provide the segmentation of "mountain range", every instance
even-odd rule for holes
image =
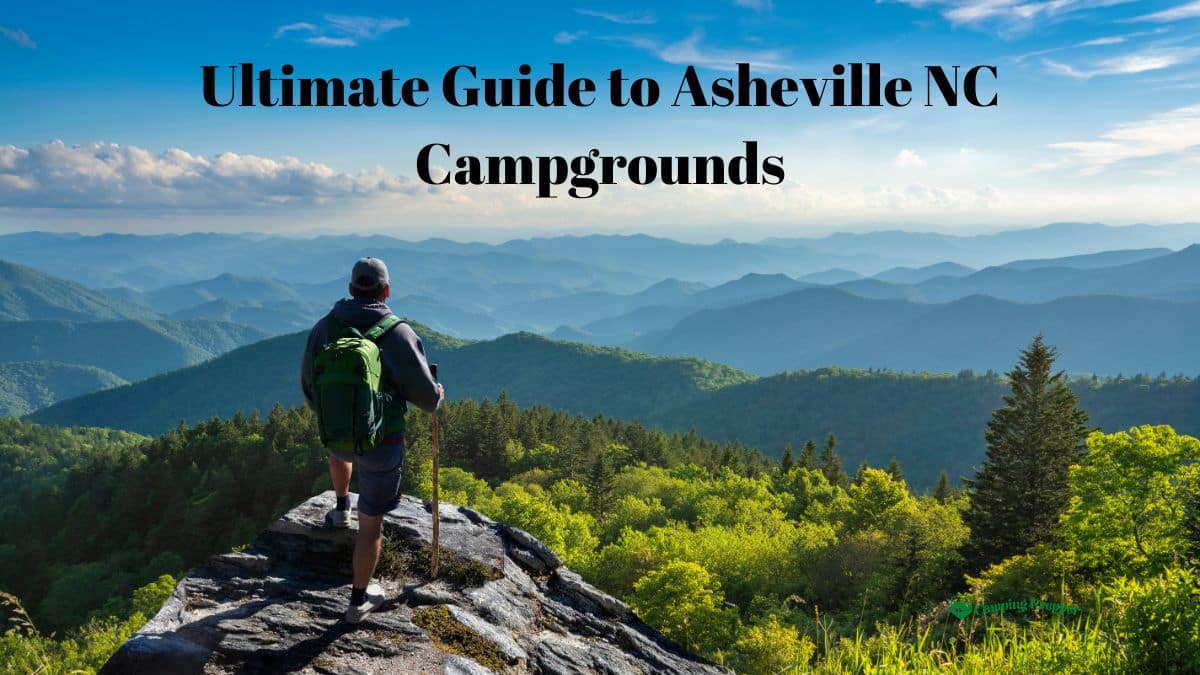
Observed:
[[[430,360],[437,362],[451,399],[495,397],[504,392],[521,406],[538,404],[587,415],[602,414],[684,432],[691,429],[719,440],[738,440],[777,457],[784,446],[837,433],[843,458],[853,466],[865,459],[879,467],[898,457],[914,485],[926,488],[943,468],[955,475],[968,475],[983,453],[983,430],[991,410],[999,406],[1007,386],[999,376],[964,373],[949,375],[834,369],[787,373],[763,378],[701,359],[653,357],[617,349],[558,342],[527,333],[474,342],[454,339],[416,325]],[[192,422],[254,409],[264,412],[276,404],[300,405],[297,356],[303,349],[305,334],[297,333],[242,347],[213,360],[134,383],[60,402],[28,415],[32,421],[61,426],[104,426],[150,434],[160,433],[184,420]],[[1080,380],[1074,384],[1097,427],[1112,431],[1143,423],[1169,423],[1182,433],[1200,433],[1200,378],[1149,379]]]

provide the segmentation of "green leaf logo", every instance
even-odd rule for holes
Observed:
[[[964,619],[972,613],[973,608],[972,604],[962,600],[956,600],[949,605],[949,609],[950,613],[957,617],[960,621]]]

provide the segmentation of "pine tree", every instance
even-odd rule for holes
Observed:
[[[794,467],[793,450],[791,443],[788,443],[785,447],[780,463],[780,471],[783,475],[787,473]]]
[[[1078,407],[1078,398],[1069,387],[1062,371],[1054,372],[1053,367],[1058,352],[1038,335],[1021,354],[1021,360],[1009,375],[1011,393],[1004,397],[1005,406],[994,411],[985,434],[987,446],[986,460],[973,478],[965,483],[972,494],[964,519],[971,532],[965,556],[972,571],[977,571],[1038,544],[1051,541],[1056,537],[1058,520],[1068,501],[1069,493],[1068,468],[1079,461],[1086,451],[1084,440],[1088,430],[1086,413]]]
[[[932,496],[940,503],[944,505],[949,498],[951,491],[947,472],[943,470],[940,475]]]
[[[861,484],[867,470],[871,468],[866,459],[864,459],[857,470],[853,480],[854,484]]]
[[[886,468],[887,473],[896,481],[904,481],[905,477],[900,465],[897,459],[893,458],[889,463]]]
[[[837,440],[834,434],[830,432],[821,455],[821,469],[830,484],[848,488],[850,483],[849,476],[844,469],[840,458],[836,451]]]
[[[813,440],[809,438],[803,447],[798,460],[798,465],[804,469],[813,470],[817,468],[816,455],[816,446]]]
[[[595,457],[587,473],[585,484],[589,497],[592,514],[598,521],[604,521],[610,507],[614,488],[615,472],[607,453],[599,453]]]

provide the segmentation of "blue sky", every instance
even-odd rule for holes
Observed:
[[[53,229],[84,231],[384,231],[405,236],[441,235],[493,239],[536,232],[641,231],[693,239],[740,238],[891,227],[971,231],[1075,219],[1119,223],[1196,221],[1200,194],[1200,0],[923,0],[815,2],[726,1],[686,3],[530,3],[518,9],[499,3],[205,3],[188,7],[183,3],[8,3],[0,21],[0,230]],[[558,110],[452,109],[437,99],[423,109],[215,109],[201,100],[201,66],[246,62],[273,69],[290,62],[302,76],[372,76],[385,68],[438,83],[447,67],[470,63],[488,75],[509,76],[524,62],[543,74],[551,61],[566,62],[568,74],[602,81],[612,67],[656,79],[671,92],[690,63],[707,79],[727,75],[736,61],[749,61],[762,77],[825,77],[834,63],[881,61],[888,73],[923,82],[923,65],[994,64],[1000,69],[998,108],[768,109],[593,108]],[[756,139],[764,153],[782,155],[788,178],[779,186],[612,186],[590,200],[538,200],[528,186],[429,189],[415,179],[415,156],[426,142],[449,142],[455,155],[519,154],[576,156],[594,147],[613,155],[734,155],[744,139]]]

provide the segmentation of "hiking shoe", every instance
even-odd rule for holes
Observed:
[[[325,521],[328,527],[337,528],[348,528],[350,525],[350,513],[349,509],[341,510],[334,508],[327,513]]]
[[[360,623],[369,613],[377,609],[383,604],[386,599],[382,588],[376,584],[373,583],[368,586],[364,601],[361,605],[351,605],[347,610],[345,614],[345,620],[347,623],[354,624]]]

